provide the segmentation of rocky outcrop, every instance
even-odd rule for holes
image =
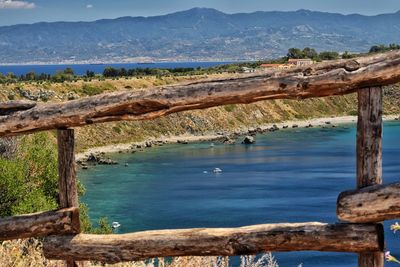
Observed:
[[[242,142],[242,144],[254,144],[255,142],[255,138],[252,136],[246,136]]]
[[[55,95],[55,92],[50,90],[40,89],[38,92],[34,93],[32,92],[19,87],[17,90],[21,97],[28,99],[32,101],[38,101],[40,100],[45,102]]]
[[[232,145],[236,143],[236,142],[235,140],[230,138],[229,136],[225,136],[223,140],[222,141],[223,144]]]
[[[99,152],[101,153],[92,153],[88,155],[85,159],[77,161],[77,164],[81,166],[83,169],[87,169],[88,164],[93,165],[114,165],[118,164],[118,162],[109,158],[106,157],[104,152]]]

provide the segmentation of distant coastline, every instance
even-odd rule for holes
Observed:
[[[38,74],[44,73],[47,74],[54,74],[58,71],[62,71],[67,68],[73,68],[75,75],[85,75],[87,70],[96,72],[94,74],[102,74],[104,69],[107,67],[122,68],[130,69],[141,68],[165,68],[163,69],[172,68],[195,68],[199,67],[203,68],[207,68],[219,65],[234,63],[229,61],[189,61],[187,62],[148,62],[126,63],[96,63],[74,64],[63,64],[59,63],[55,64],[30,64],[4,65],[0,64],[0,72],[4,75],[11,72],[17,75],[24,75],[28,73],[33,71]]]
[[[43,61],[21,62],[17,62],[5,63],[0,62],[0,67],[5,66],[45,66],[68,65],[104,65],[127,64],[137,64],[141,65],[152,64],[162,64],[169,63],[173,64],[186,63],[205,63],[224,62],[228,63],[241,62],[254,61],[254,59],[244,59],[240,60],[226,59],[222,59],[218,58],[214,59],[207,58],[195,60],[189,58],[177,60],[172,58],[170,59],[157,59],[146,61],[131,59],[125,60],[107,61],[109,60],[101,61],[86,60],[80,61],[49,61],[41,62]]]

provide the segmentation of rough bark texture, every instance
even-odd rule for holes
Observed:
[[[6,115],[11,114],[18,111],[27,110],[33,108],[35,105],[36,107],[36,102],[24,100],[19,100],[15,101],[9,101],[0,103],[0,116],[2,115]]]
[[[382,251],[383,247],[382,233],[383,229],[381,225],[339,224],[332,225],[319,223],[298,223],[296,224],[282,224],[260,225],[237,228],[203,229],[172,230],[150,231],[118,235],[93,235],[81,234],[73,236],[52,236],[45,239],[44,246],[44,255],[50,259],[60,259],[71,258],[75,260],[90,260],[108,263],[115,263],[123,261],[133,261],[156,257],[181,256],[216,256],[247,255],[270,251],[292,251],[309,250],[351,252],[374,251]]]
[[[357,187],[361,188],[382,183],[382,87],[372,87],[358,91],[358,114],[357,137]],[[384,267],[384,253],[361,253],[359,256],[358,267]]]
[[[186,110],[201,109],[228,104],[249,103],[270,99],[297,99],[347,94],[362,88],[392,84],[400,81],[400,51],[396,51],[357,59],[335,61],[313,65],[305,68],[299,68],[292,70],[246,75],[229,79],[206,81],[184,85],[156,88],[139,91],[130,91],[107,94],[62,103],[42,104],[25,111],[21,111],[5,116],[0,116],[0,136],[12,135],[56,128],[65,128],[103,122],[125,120],[147,120]]]
[[[357,186],[359,188],[382,183],[382,88],[378,87],[359,90],[358,95],[359,107],[358,112],[357,139]]]
[[[59,189],[59,205],[61,208],[74,207],[79,207],[77,186],[76,175],[76,168],[74,148],[75,144],[74,139],[74,129],[60,129],[57,131],[58,149]],[[77,266],[77,264],[71,259],[66,258],[66,267],[72,267]],[[80,227],[79,218],[78,216],[77,227],[78,232],[80,232]]]
[[[337,203],[337,212],[338,218],[342,221],[354,223],[371,223],[400,218],[400,183],[393,183],[395,184],[383,185],[379,185],[362,188],[363,189],[343,192],[339,195]]]
[[[358,262],[358,266],[363,267],[384,267],[384,253],[382,252],[367,252],[365,253],[360,253],[359,255]]]
[[[77,191],[76,172],[75,160],[74,149],[74,129],[67,129],[65,130],[58,130],[57,134],[58,146],[58,158],[59,180],[59,205],[61,208],[72,207],[79,207]]]
[[[12,217],[0,218],[0,241],[25,238],[46,236],[56,234],[74,234],[79,233],[79,210],[76,208],[71,208],[67,209],[64,209],[57,211],[46,212]]]

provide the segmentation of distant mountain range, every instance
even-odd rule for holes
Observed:
[[[318,50],[351,51],[365,51],[376,44],[400,43],[400,12],[375,16],[347,15],[300,10],[293,12],[265,12],[226,14],[214,9],[196,8],[189,10],[161,16],[147,17],[126,17],[88,22],[61,22],[26,24],[0,27],[0,63],[16,63],[39,62],[47,63],[64,62],[95,62],[176,61],[218,61],[251,60],[277,57],[285,54],[288,48],[309,46]]]

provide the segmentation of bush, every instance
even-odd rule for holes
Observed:
[[[117,126],[113,126],[112,128],[114,132],[118,133],[119,135],[122,131],[121,128]]]
[[[357,116],[358,115],[358,111],[356,110],[352,110],[348,112],[348,115],[353,116]]]
[[[96,234],[110,234],[114,231],[113,230],[106,217],[101,217],[97,223],[97,227],[94,227],[90,220],[88,213],[89,213],[89,209],[86,204],[82,203],[80,203],[80,215],[81,231],[85,233]]]
[[[51,210],[57,208],[58,186],[58,182],[57,151],[53,142],[49,142],[49,135],[45,133],[40,133],[30,136],[26,136],[22,138],[19,148],[15,157],[11,159],[0,158],[0,216],[10,216],[16,214],[36,212],[46,210]]]
[[[0,217],[31,213],[42,211],[54,210],[58,208],[58,173],[57,152],[56,143],[53,135],[49,133],[44,132],[25,136],[20,139],[16,152],[4,157],[5,153],[0,153]],[[98,227],[93,227],[88,216],[88,209],[85,204],[80,204],[80,215],[82,231],[90,233],[100,233],[105,234],[112,233],[112,229],[106,218],[102,218],[98,223]],[[78,193],[82,196],[85,190],[82,184],[78,183]]]
[[[229,112],[233,112],[235,110],[236,106],[234,105],[225,105],[224,107],[225,111]]]
[[[86,84],[82,86],[82,92],[86,95],[91,96],[103,93],[104,91],[104,89],[99,87],[93,86]]]

